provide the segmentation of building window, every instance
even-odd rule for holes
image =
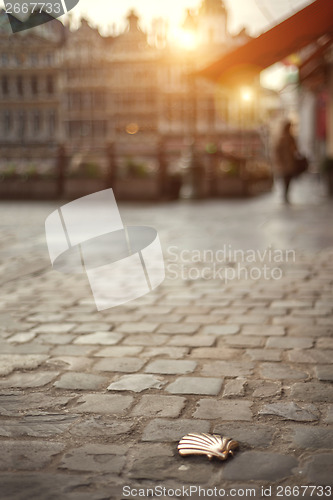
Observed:
[[[1,61],[3,66],[7,66],[9,62],[9,57],[7,53],[2,53],[1,57]]]
[[[31,55],[30,53],[30,62],[32,66],[36,66],[38,63],[38,55],[36,53],[32,53]]]
[[[2,92],[5,96],[6,95],[9,93],[9,89],[8,78],[7,76],[2,76],[1,84],[2,88]]]
[[[49,134],[52,138],[55,132],[56,126],[56,118],[55,111],[52,110],[49,114],[49,120],[48,118],[49,126]]]
[[[36,76],[32,76],[31,79],[31,88],[32,94],[36,95],[38,92],[38,81]]]
[[[33,131],[36,135],[37,134],[40,132],[41,124],[41,117],[40,112],[36,111],[38,112],[34,112],[33,117]]]
[[[16,81],[17,87],[17,91],[18,95],[23,95],[23,80],[22,76],[18,76]]]
[[[46,53],[45,60],[47,65],[50,66],[53,64],[53,54],[51,53]]]
[[[49,76],[48,74],[46,82],[47,93],[49,94],[53,94],[54,92],[54,83],[53,78],[50,74]]]
[[[12,117],[11,112],[6,110],[3,115],[3,127],[5,135],[8,135],[12,127]]]
[[[26,129],[26,115],[24,111],[19,111],[18,114],[19,131],[18,135],[19,139],[23,140],[25,135]]]

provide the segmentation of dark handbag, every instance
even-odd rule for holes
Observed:
[[[307,171],[309,166],[309,164],[307,159],[305,156],[298,154],[297,154],[294,159],[294,176],[298,176]]]

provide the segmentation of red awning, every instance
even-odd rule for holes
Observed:
[[[219,60],[197,73],[198,75],[214,80],[221,80],[225,83],[233,84],[240,81],[249,82],[262,70],[283,59],[287,56],[314,42],[323,35],[333,33],[333,0],[316,0],[308,6],[266,32],[242,46],[228,53]]]

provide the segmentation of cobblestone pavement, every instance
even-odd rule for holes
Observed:
[[[0,202],[1,222],[0,423],[0,500],[93,500],[150,497],[147,488],[159,487],[154,498],[188,498],[219,497],[218,490],[234,488],[234,497],[263,497],[263,488],[271,498],[328,496],[333,474],[332,298],[333,262],[332,202],[327,201],[316,182],[305,178],[293,189],[294,206],[282,206],[279,191],[255,199],[187,202],[153,205],[119,205],[125,223],[153,225],[159,232],[167,263],[167,280],[153,293],[115,309],[97,312],[85,277],[64,275],[51,271],[44,239],[44,220],[57,203]],[[208,461],[205,457],[181,458],[177,452],[177,442],[186,432],[217,432],[240,441],[240,450],[227,462]],[[269,250],[264,259],[261,253],[250,263],[250,250]],[[263,275],[265,264],[275,275]],[[210,253],[203,250],[213,250],[215,262],[209,260]]]

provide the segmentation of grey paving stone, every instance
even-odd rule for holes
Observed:
[[[35,340],[35,342],[47,344],[57,345],[58,344],[62,345],[71,343],[74,338],[75,338],[74,335],[66,334],[56,334],[46,333],[44,334],[39,334],[38,336]]]
[[[35,470],[40,469],[48,465],[53,459],[53,458],[64,450],[65,445],[61,443],[40,441],[12,441],[2,440],[1,443],[0,466],[0,470]]]
[[[100,371],[115,372],[120,372],[131,373],[139,371],[147,361],[140,359],[136,358],[124,357],[118,358],[105,358],[101,360],[94,365],[94,370]]]
[[[17,372],[12,374],[4,379],[0,379],[0,389],[5,388],[17,387],[18,388],[28,388],[41,387],[46,385],[59,376],[59,372],[45,371],[46,372],[28,373],[23,372],[21,373]]]
[[[227,337],[223,339],[223,343],[224,342],[230,346],[235,347],[241,348],[252,347],[259,347],[263,346],[264,342],[264,341],[263,337],[259,337],[247,335],[234,335],[236,336]],[[220,340],[219,342],[218,340],[218,346],[219,344]]]
[[[289,365],[281,363],[262,363],[260,369],[261,374],[263,378],[275,380],[285,380],[289,379],[296,380],[304,379],[308,378],[308,374],[304,371],[293,368]]]
[[[282,357],[282,350],[278,349],[269,349],[265,348],[267,349],[248,349],[247,348],[246,353],[250,358],[251,360],[266,361],[280,361]]]
[[[331,351],[315,349],[308,350],[304,351],[295,349],[288,352],[288,356],[289,360],[298,363],[328,363],[332,362],[333,358],[333,350]]]
[[[74,394],[67,396],[54,397],[50,395],[46,398],[44,393],[33,393],[27,395],[19,391],[15,391],[8,393],[0,394],[0,416],[22,416],[23,413],[27,411],[32,411],[35,413],[42,413],[48,410],[51,410],[55,412],[61,412],[66,408],[67,404],[75,400],[76,395]]]
[[[133,374],[127,375],[121,377],[117,380],[112,383],[108,386],[107,390],[112,391],[112,390],[119,391],[126,391],[141,392],[147,389],[155,388],[156,389],[160,389],[166,383],[163,378],[154,376],[149,374]]]
[[[147,365],[144,371],[147,373],[166,374],[184,374],[191,373],[196,369],[197,363],[193,361],[187,360],[171,360],[159,359],[153,361]]]
[[[185,405],[186,399],[182,397],[176,396],[150,395],[143,395],[140,401],[134,408],[131,414],[135,416],[160,417],[179,417],[179,416]]]
[[[329,424],[333,424],[333,405],[329,405],[329,408],[328,406],[327,411],[325,419],[324,418],[325,423]]]
[[[135,426],[135,422],[120,420],[115,420],[113,416],[92,416],[82,421],[84,422],[77,423],[70,428],[69,433],[74,436],[86,437],[90,437],[94,438],[98,437],[102,437],[106,440],[115,436],[127,434],[129,435]]]
[[[118,331],[124,333],[135,333],[139,334],[144,333],[150,333],[155,332],[158,326],[158,323],[142,322],[127,322],[119,325],[117,328]]]
[[[244,400],[234,400],[230,401],[211,399],[202,399],[198,401],[198,406],[193,415],[194,418],[209,419],[214,419],[233,420],[233,421],[237,420],[250,421],[252,418],[252,414],[251,410],[252,402]]]
[[[209,432],[210,428],[209,422],[205,421],[186,419],[169,420],[161,419],[154,419],[145,427],[142,438],[142,441],[158,441],[160,442],[177,441],[190,432]]]
[[[208,325],[203,327],[203,334],[211,335],[211,334],[219,336],[222,335],[234,335],[240,332],[240,326],[236,324],[225,324],[223,325]]]
[[[67,333],[71,331],[77,326],[76,323],[67,323],[61,322],[63,323],[49,323],[41,324],[31,330],[36,333],[56,333],[60,334],[63,333]]]
[[[273,301],[271,305],[272,308],[285,308],[290,309],[301,308],[305,308],[310,309],[313,305],[312,301],[289,300],[276,300],[278,301]]]
[[[198,358],[229,360],[237,358],[240,354],[239,349],[233,349],[225,347],[221,347],[217,348],[198,348],[192,349],[191,353],[191,357]]]
[[[295,428],[293,434],[293,446],[295,446],[306,449],[331,449],[333,446],[333,429],[326,427],[316,427],[304,426]]]
[[[246,424],[229,424],[221,423],[216,426],[213,431],[216,434],[233,439],[239,442],[241,452],[245,447],[262,448],[266,448],[271,445],[274,435],[276,432],[276,428],[271,426]]]
[[[333,487],[332,469],[333,471],[333,453],[323,453],[321,454],[317,454],[308,460],[305,466],[305,474],[308,481],[312,484],[323,486],[328,485]],[[331,496],[331,492],[328,488],[324,488],[324,496],[329,497]],[[317,490],[316,493],[321,493],[321,490]]]
[[[295,337],[308,337],[312,338],[325,337],[331,337],[331,328],[323,326],[302,324],[298,326],[292,325],[288,327],[288,335]],[[305,319],[308,321],[308,318]]]
[[[279,395],[281,394],[282,386],[280,382],[260,381],[249,381],[248,383],[249,387],[253,390],[253,397],[264,398]]]
[[[128,409],[131,405],[133,401],[133,397],[129,395],[125,395],[97,394],[85,394],[77,400],[76,405],[71,408],[74,413],[90,413],[114,415],[121,415],[125,414]]]
[[[86,345],[59,345],[55,347],[51,350],[52,357],[53,356],[89,356],[95,349],[96,351],[96,346]]]
[[[196,377],[182,377],[177,379],[166,387],[166,391],[173,394],[189,394],[212,395],[216,395],[220,392],[223,382],[223,378]]]
[[[99,389],[107,384],[108,380],[106,377],[101,376],[92,374],[76,372],[67,372],[61,376],[59,380],[54,383],[54,387],[61,389],[84,390],[95,390]]]
[[[156,334],[152,335],[146,334],[132,334],[134,335],[129,335],[123,342],[124,345],[145,346],[160,346],[166,343],[169,338],[165,335],[160,335]]]
[[[309,421],[309,422],[319,420],[319,414],[318,410],[314,405],[310,404],[300,405],[293,402],[274,402],[276,403],[266,404],[259,412],[260,415],[276,415],[281,417],[286,420],[291,420],[304,422]]]
[[[16,354],[0,354],[0,376],[8,375],[15,370],[19,369],[23,369],[28,370],[37,368],[40,365],[47,359],[47,355],[37,354],[26,355]]]
[[[99,322],[95,322],[87,323],[83,323],[76,327],[73,331],[75,333],[79,333],[88,334],[98,332],[106,331],[110,331],[112,325],[108,323]]]
[[[223,397],[225,398],[238,397],[244,396],[245,392],[245,388],[247,383],[246,379],[242,378],[238,378],[227,381],[223,392]]]
[[[75,339],[74,344],[92,344],[109,345],[113,345],[118,343],[123,337],[120,333],[112,332],[96,332],[91,334],[81,335]]]
[[[205,347],[214,345],[215,341],[215,337],[211,336],[197,335],[192,336],[188,335],[176,335],[169,340],[168,345],[173,346],[199,347],[201,346]]]
[[[316,347],[319,349],[333,349],[333,337],[323,337],[317,339]]]
[[[316,366],[315,369],[316,374],[318,379],[322,381],[333,381],[333,366],[331,365],[322,365],[320,366]],[[333,358],[333,357],[331,358],[332,360]]]
[[[59,469],[63,469],[81,471],[113,473],[119,474],[123,468],[126,462],[125,454],[127,450],[127,447],[122,445],[86,444],[86,445],[67,451],[61,460],[58,466]]]
[[[1,355],[11,355],[10,358],[14,355],[14,356],[21,355],[40,355],[47,354],[51,351],[51,346],[49,345],[36,342],[34,341],[23,343],[11,343],[7,342],[5,343],[0,341],[0,349]]]
[[[268,348],[291,349],[295,348],[300,349],[308,349],[313,346],[314,340],[310,338],[294,337],[271,337],[267,339],[266,347]]]
[[[189,323],[203,325],[215,325],[220,322],[225,318],[227,313],[225,315],[221,314],[221,315],[206,314],[202,315],[198,314],[193,314],[186,316],[184,320],[186,322],[184,323]]]
[[[13,343],[23,343],[28,342],[33,339],[34,339],[37,334],[34,332],[25,332],[23,333],[18,333],[8,338],[8,342]]]
[[[204,363],[203,365],[202,372],[203,375],[208,375],[235,377],[242,376],[246,377],[252,373],[254,367],[253,363],[249,362],[229,361],[214,361],[208,364]]]
[[[94,356],[99,357],[112,357],[116,358],[125,357],[131,357],[136,355],[142,352],[143,351],[143,347],[137,346],[126,346],[118,345],[120,346],[105,347],[100,349],[99,351],[94,353]]]
[[[328,385],[323,382],[308,382],[304,383],[296,383],[292,385],[291,390],[291,396],[294,400],[299,401],[307,401],[312,403],[321,402],[333,402],[333,387]]]
[[[90,490],[89,499],[84,499],[82,490],[87,489],[92,482],[86,476],[60,473],[39,473],[29,472],[28,474],[13,472],[15,473],[1,473],[0,478],[0,485],[4,500],[57,500],[66,498],[66,500],[79,500],[72,497],[71,491],[80,491],[81,500],[98,500],[108,498],[104,495],[96,498],[94,493]]]
[[[243,326],[242,330],[242,334],[244,335],[269,337],[274,336],[284,336],[285,334],[285,329],[283,326],[275,325],[265,325],[262,324],[258,325],[247,325]]]
[[[199,324],[195,324],[175,323],[177,324],[171,323],[166,323],[164,324],[163,324],[158,328],[157,333],[164,334],[181,335],[188,334],[192,334],[197,332],[199,328]]]
[[[82,371],[90,368],[92,364],[92,360],[86,357],[64,356],[60,356],[58,357],[52,357],[45,362],[45,366],[46,365],[52,368],[73,371]]]
[[[237,324],[243,325],[250,326],[258,325],[258,327],[261,328],[259,325],[264,325],[268,320],[268,316],[261,315],[247,314],[244,314],[240,315],[231,315],[226,319],[226,323]]]
[[[77,420],[77,416],[65,414],[50,414],[48,415],[28,415],[18,420],[2,420],[0,428],[0,436],[17,438],[18,437],[28,436],[37,437],[52,437],[63,433]]]
[[[147,357],[151,358],[159,356],[163,356],[164,357],[166,356],[173,359],[179,359],[183,358],[188,354],[190,349],[187,347],[171,347],[165,346],[163,347],[153,347],[149,348],[149,347],[145,348],[142,354],[141,353],[141,357]]]
[[[296,459],[289,455],[285,455],[274,453],[250,451],[236,454],[233,460],[231,460],[225,464],[222,473],[222,478],[225,480],[235,481],[240,480],[244,481],[249,480],[268,481],[272,482],[286,478],[293,474],[293,470],[297,467],[298,463]]]
[[[158,323],[178,323],[183,319],[183,315],[177,314],[148,314],[147,316],[143,318],[144,323],[145,322]]]

